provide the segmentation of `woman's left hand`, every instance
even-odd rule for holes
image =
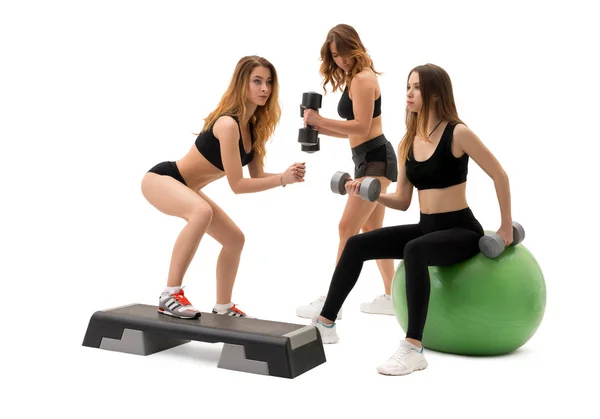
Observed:
[[[513,241],[513,226],[511,225],[501,225],[501,226],[497,232],[498,235],[504,240],[505,246],[509,246]]]
[[[309,125],[313,127],[314,127],[318,126],[320,121],[323,118],[319,115],[318,111],[311,109],[304,109],[304,121],[305,125]]]

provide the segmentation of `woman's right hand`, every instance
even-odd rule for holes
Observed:
[[[306,169],[305,166],[305,162],[301,163],[294,163],[283,173],[282,178],[282,182],[284,186],[290,184],[300,182],[304,182],[304,178]]]
[[[361,180],[356,180],[348,179],[348,180],[345,185],[346,190],[349,196],[360,196],[360,187],[362,182],[362,178]]]
[[[316,128],[322,118],[320,115],[318,110],[308,109],[304,109],[303,113],[303,117],[305,126],[309,125]]]

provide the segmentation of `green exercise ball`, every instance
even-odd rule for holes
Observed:
[[[507,247],[499,257],[491,259],[480,253],[469,259],[455,265],[444,267],[429,266],[431,289],[428,312],[422,342],[426,348],[442,352],[467,355],[499,355],[511,352],[525,344],[534,334],[542,321],[546,304],[546,288],[543,274],[532,253],[521,244]],[[407,331],[408,319],[406,302],[405,269],[402,260],[396,270],[392,286],[392,299],[396,317],[403,330]]]

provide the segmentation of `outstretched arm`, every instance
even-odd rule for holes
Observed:
[[[222,116],[216,122],[213,128],[213,132],[220,142],[221,155],[224,169],[227,179],[232,191],[236,194],[259,192],[292,183],[303,181],[303,174],[301,178],[295,164],[290,167],[284,173],[248,179],[243,177],[243,172],[239,148],[239,143],[240,137],[237,123],[232,117],[226,116]],[[257,164],[255,162],[254,170],[256,175],[256,168]]]
[[[287,177],[283,178],[286,172],[274,174],[272,173],[265,173],[263,167],[258,161],[253,159],[248,165],[250,177],[253,178],[259,178],[278,177],[281,181],[283,186],[287,185]],[[298,182],[303,182],[305,173],[305,163],[303,162],[301,163],[295,163],[291,165],[288,169],[297,179]]]

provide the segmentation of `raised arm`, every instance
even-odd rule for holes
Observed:
[[[349,137],[347,134],[343,134],[326,129],[321,127],[321,128],[318,129],[319,133],[320,134],[333,137],[339,138],[343,138],[347,139]]]
[[[409,208],[412,200],[413,186],[406,176],[405,164],[398,162],[398,176],[397,180],[396,191],[392,193],[379,195],[377,202],[387,207],[398,210],[405,211]]]
[[[412,200],[413,186],[408,179],[406,175],[405,165],[399,162],[399,166],[396,190],[395,192],[387,194],[381,194],[376,201],[377,202],[387,207],[398,210],[405,211],[409,208]],[[349,195],[358,196],[360,195],[360,186],[363,180],[351,180],[346,183],[346,190]]]
[[[369,134],[373,118],[374,102],[376,100],[377,82],[374,76],[367,74],[358,74],[353,80],[350,90],[352,96],[354,120],[336,120],[322,117],[317,112],[310,110],[305,110],[305,123],[314,127],[319,131],[326,135],[325,131],[332,132],[348,136],[360,136],[365,137]]]

